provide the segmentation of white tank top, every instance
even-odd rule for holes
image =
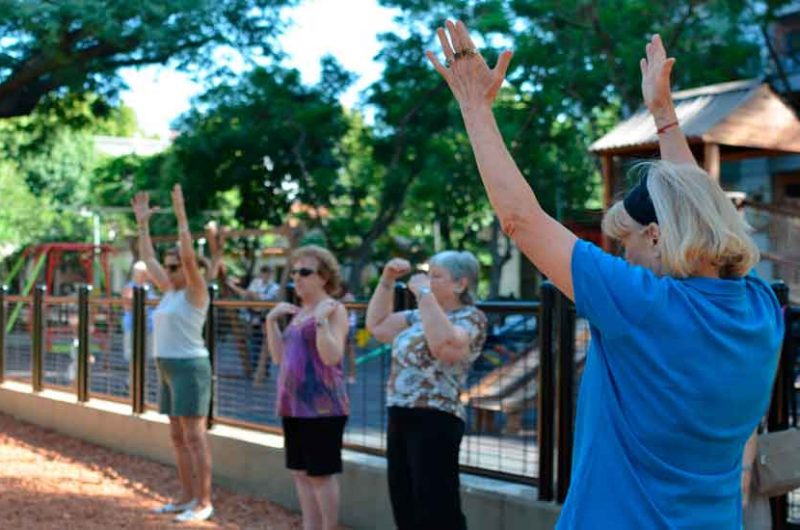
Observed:
[[[170,290],[165,293],[156,309],[153,313],[155,357],[184,359],[205,357],[209,355],[203,339],[203,329],[208,308],[208,304],[202,309],[193,306],[186,298],[186,290]]]

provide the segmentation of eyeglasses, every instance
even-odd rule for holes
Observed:
[[[312,275],[316,273],[317,271],[313,269],[302,267],[304,268],[291,269],[290,274],[293,276],[307,277]]]
[[[179,264],[166,264],[165,266],[166,270],[170,273],[174,273],[178,271],[181,267],[181,265]]]

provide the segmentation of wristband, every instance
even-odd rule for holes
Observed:
[[[678,121],[674,121],[657,129],[657,134],[659,135],[664,133],[668,130],[674,127],[679,126],[679,122]]]

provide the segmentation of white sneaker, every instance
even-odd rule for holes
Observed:
[[[178,513],[182,513],[188,510],[190,510],[197,506],[197,500],[193,500],[189,501],[190,502],[180,504],[174,503],[168,503],[161,506],[153,509],[152,512],[157,514]]]
[[[174,518],[174,522],[180,523],[187,522],[198,522],[207,520],[212,517],[214,510],[212,504],[197,510],[191,508],[186,510]]]

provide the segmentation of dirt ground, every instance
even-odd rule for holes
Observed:
[[[62,530],[169,529],[284,530],[301,528],[300,516],[267,501],[215,488],[213,499],[216,514],[211,521],[198,524],[174,524],[170,515],[152,515],[149,510],[169,500],[179,489],[174,468],[116,452],[67,437],[45,429],[20,422],[0,413],[0,528],[12,530]]]

